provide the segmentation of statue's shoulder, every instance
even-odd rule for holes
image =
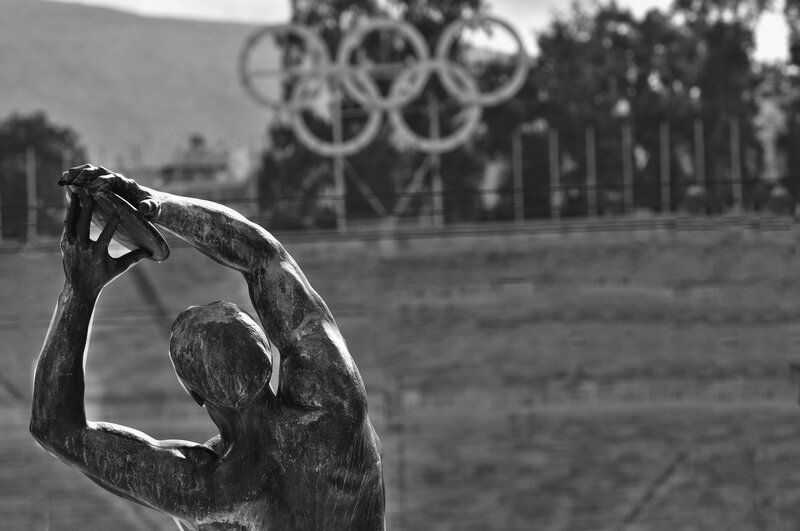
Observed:
[[[218,455],[222,455],[222,439],[220,435],[216,435],[207,441],[203,446],[209,449]]]

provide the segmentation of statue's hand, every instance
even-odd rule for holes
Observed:
[[[132,179],[125,178],[122,174],[113,172],[101,166],[96,166],[88,164],[72,168],[62,174],[58,184],[64,186],[69,185],[90,190],[104,190],[112,192],[123,198],[134,206],[148,219],[152,221],[156,220],[160,210],[160,203],[147,189],[140,186]]]
[[[66,285],[76,294],[95,297],[99,294],[102,288],[133,265],[150,254],[148,250],[138,249],[130,252],[118,258],[111,257],[108,253],[108,246],[120,221],[118,216],[111,217],[96,241],[90,240],[90,228],[93,206],[93,201],[90,195],[78,187],[78,193],[70,193],[70,203],[68,207],[61,243],[64,269],[66,277]]]

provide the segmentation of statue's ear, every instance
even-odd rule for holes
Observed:
[[[196,401],[199,406],[204,406],[205,400],[203,397],[193,390],[190,390],[189,395]]]

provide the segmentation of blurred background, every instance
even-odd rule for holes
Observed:
[[[788,368],[800,344],[800,268],[794,220],[800,182],[800,0],[628,0],[568,3],[550,0],[91,1],[0,0],[0,529],[174,529],[171,519],[105,492],[37,447],[27,432],[33,367],[63,282],[58,243],[66,205],[57,181],[63,169],[89,161],[114,169],[156,189],[222,201],[277,234],[331,308],[367,384],[371,417],[384,446],[388,529],[536,529],[555,530],[796,529],[800,523],[800,412]],[[157,438],[182,438],[202,442],[216,434],[212,423],[178,385],[166,353],[171,320],[185,307],[224,298],[252,311],[243,279],[171,238],[172,255],[165,263],[144,262],[106,289],[96,310],[87,366],[87,411],[90,418],[125,424]],[[415,35],[392,28],[358,32],[359,24],[379,17],[407,23]],[[425,50],[440,61],[429,76],[415,67]],[[312,29],[317,38],[282,29],[289,22]],[[477,15],[495,16],[476,26],[452,26]],[[342,49],[350,49],[337,71],[333,61]],[[436,51],[451,27],[450,47]]]

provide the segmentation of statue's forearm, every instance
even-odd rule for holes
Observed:
[[[152,190],[147,191],[160,203],[160,210],[154,222],[175,234],[205,254],[224,265],[245,273],[251,272],[255,266],[279,252],[280,245],[266,230],[251,222],[237,212],[214,202],[180,196]]]
[[[43,444],[51,447],[70,432],[86,425],[84,405],[84,354],[92,315],[96,301],[96,296],[77,293],[67,284],[59,298],[37,365],[35,376],[31,425],[31,432]]]

